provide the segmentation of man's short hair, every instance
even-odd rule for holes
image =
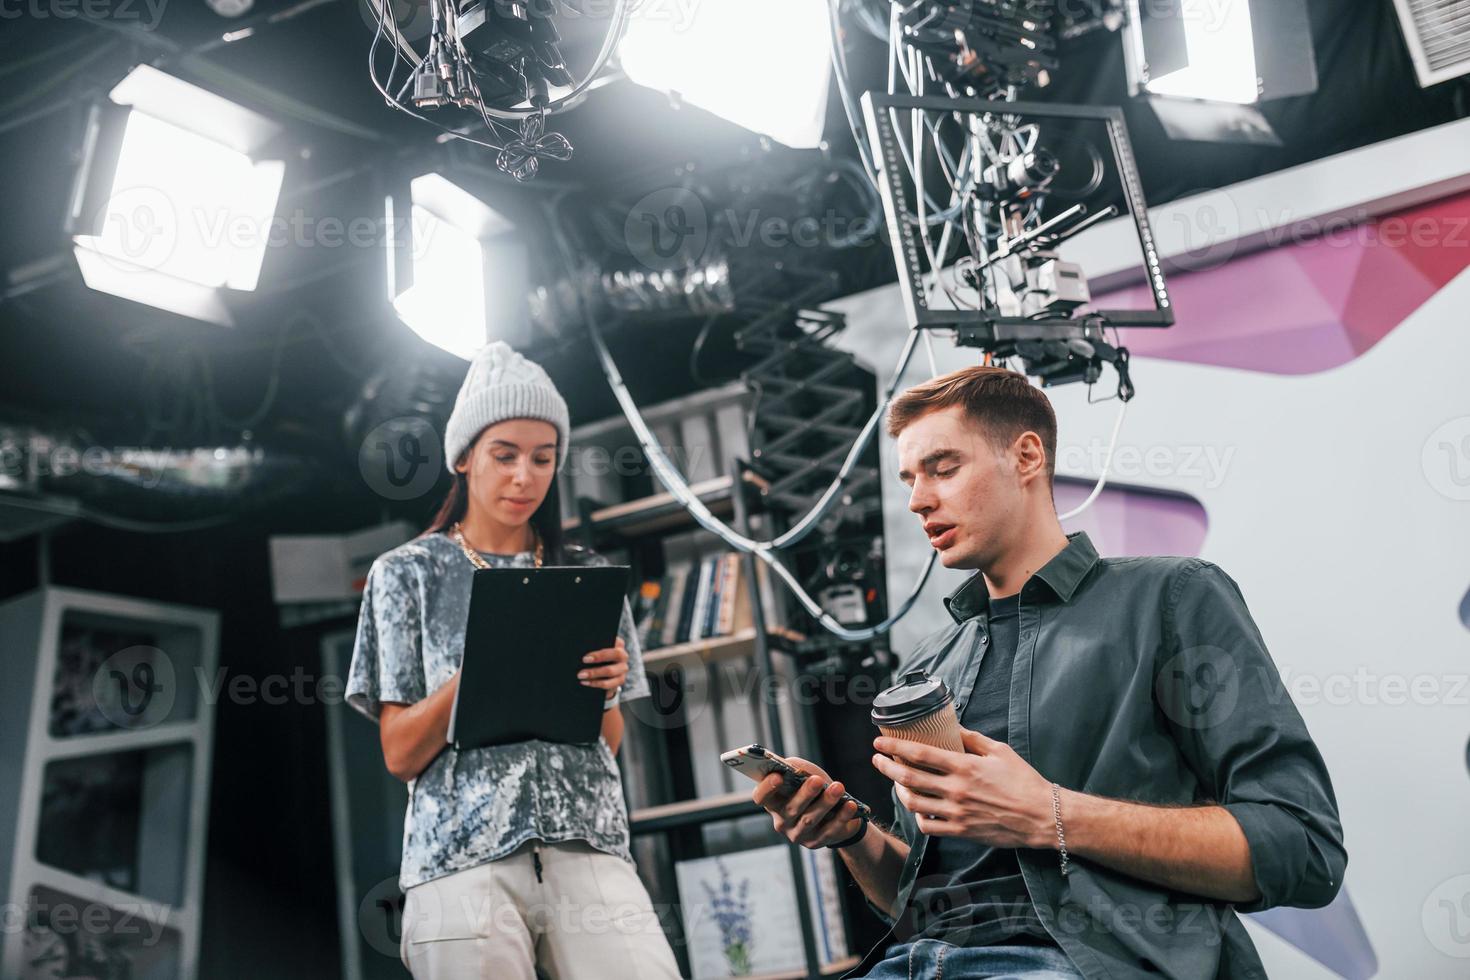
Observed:
[[[1054,476],[1057,435],[1055,412],[1046,396],[1020,373],[993,366],[973,366],[936,377],[907,389],[894,399],[887,414],[887,432],[894,438],[921,416],[959,405],[995,449],[1007,448],[1025,431],[1035,432],[1043,444],[1049,485]]]

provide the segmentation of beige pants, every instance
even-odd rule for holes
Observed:
[[[551,844],[529,842],[509,856],[415,886],[406,893],[400,957],[417,980],[534,980],[537,966],[553,980],[679,980],[677,964],[644,887],[631,864],[579,841]]]

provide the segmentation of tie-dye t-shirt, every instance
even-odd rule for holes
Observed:
[[[510,745],[460,751],[448,746],[409,786],[400,885],[405,890],[429,880],[504,857],[530,838],[551,842],[577,839],[631,862],[628,817],[617,764],[607,743],[602,738],[588,746],[529,741]],[[348,703],[376,720],[383,702],[415,703],[446,683],[460,666],[474,567],[456,543],[441,533],[425,535],[380,556],[369,569],[346,690]],[[629,655],[629,673],[619,697],[624,702],[649,695],[631,613],[625,600],[619,631]],[[531,552],[511,556],[483,554],[492,567],[532,567]],[[593,552],[568,547],[567,564],[604,565],[609,563]]]

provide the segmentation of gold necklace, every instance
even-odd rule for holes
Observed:
[[[456,521],[452,527],[453,537],[472,564],[479,569],[487,569],[492,567],[481,555],[469,546],[463,534],[460,522]],[[540,535],[532,524],[531,529],[535,539],[534,558],[534,564],[537,569],[543,566],[544,546]]]

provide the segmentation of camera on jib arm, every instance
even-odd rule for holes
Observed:
[[[1005,164],[993,164],[983,172],[977,196],[1001,213],[1003,222],[995,252],[985,260],[961,271],[970,286],[981,292],[999,315],[1011,317],[1066,316],[1091,300],[1087,280],[1078,264],[1061,260],[1053,249],[1063,236],[1042,234],[1023,233],[1023,221],[1061,169],[1058,158],[1043,148],[1017,155]],[[977,200],[975,207],[986,206]]]

